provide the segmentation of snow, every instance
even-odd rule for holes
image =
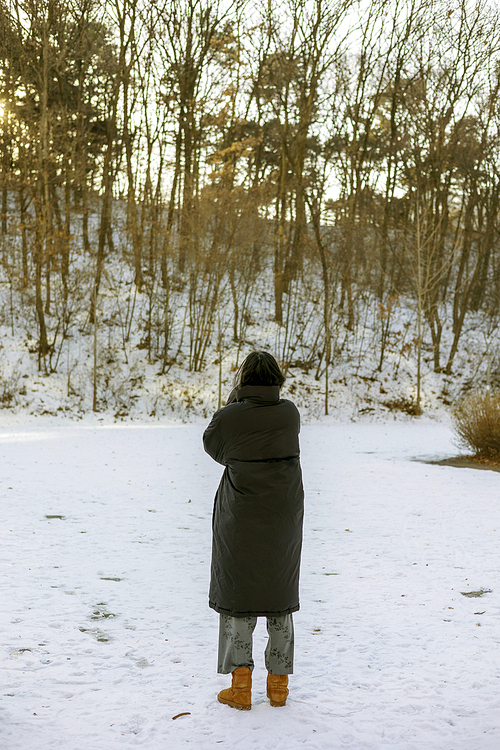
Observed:
[[[217,692],[229,684],[228,676],[216,675],[217,615],[207,608],[212,501],[221,471],[201,450],[202,420],[192,424],[170,422],[119,424],[87,417],[80,421],[2,413],[0,425],[1,559],[2,696],[0,706],[0,747],[10,750],[111,750],[125,748],[213,750],[218,747],[267,750],[334,750],[351,747],[355,750],[497,750],[500,745],[500,664],[498,539],[500,532],[498,473],[424,463],[456,454],[449,425],[428,419],[389,423],[339,422],[329,418],[304,425],[301,440],[307,503],[301,588],[301,611],[295,615],[296,663],[287,707],[271,708],[265,696],[265,622],[259,620],[254,643],[255,668],[252,712],[238,712],[215,701]],[[490,589],[477,599],[462,594]]]

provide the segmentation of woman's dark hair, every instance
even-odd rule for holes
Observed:
[[[275,359],[271,354],[261,351],[255,351],[248,355],[240,367],[236,377],[236,387],[242,387],[248,385],[282,386],[285,381],[285,377],[281,371],[279,366]]]

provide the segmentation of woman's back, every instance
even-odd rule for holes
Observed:
[[[205,450],[217,461],[226,466],[214,503],[211,581],[209,598],[210,606],[217,611],[239,617],[250,615],[283,615],[299,610],[298,585],[302,537],[303,495],[298,436],[300,423],[298,411],[292,402],[279,399],[279,388],[275,386],[245,386],[237,392],[237,401],[217,412],[204,435]]]
[[[254,461],[298,457],[299,453],[298,435],[300,428],[299,414],[294,404],[290,401],[279,398],[279,388],[275,386],[245,386],[238,390],[238,400],[217,412],[204,434],[204,448],[215,460],[224,465],[228,465],[233,461]]]

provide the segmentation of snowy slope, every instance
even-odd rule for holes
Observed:
[[[1,559],[2,696],[0,706],[0,747],[10,750],[110,750],[141,747],[156,750],[231,748],[269,750],[380,750],[497,750],[500,745],[500,574],[499,570],[500,500],[498,472],[434,466],[415,460],[455,455],[449,426],[428,420],[386,424],[316,422],[303,426],[302,447],[307,508],[301,591],[302,610],[296,615],[296,670],[287,707],[272,710],[265,697],[265,622],[256,627],[253,711],[239,712],[217,703],[215,694],[230,681],[216,673],[217,616],[207,606],[212,501],[221,471],[201,450],[202,423],[117,424],[3,415],[0,429]],[[476,599],[461,594],[492,589]]]

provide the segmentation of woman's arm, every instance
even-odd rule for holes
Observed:
[[[203,443],[205,451],[217,462],[225,466],[224,453],[224,441],[222,433],[223,431],[220,418],[220,415],[223,410],[219,410],[213,417],[203,435]]]

